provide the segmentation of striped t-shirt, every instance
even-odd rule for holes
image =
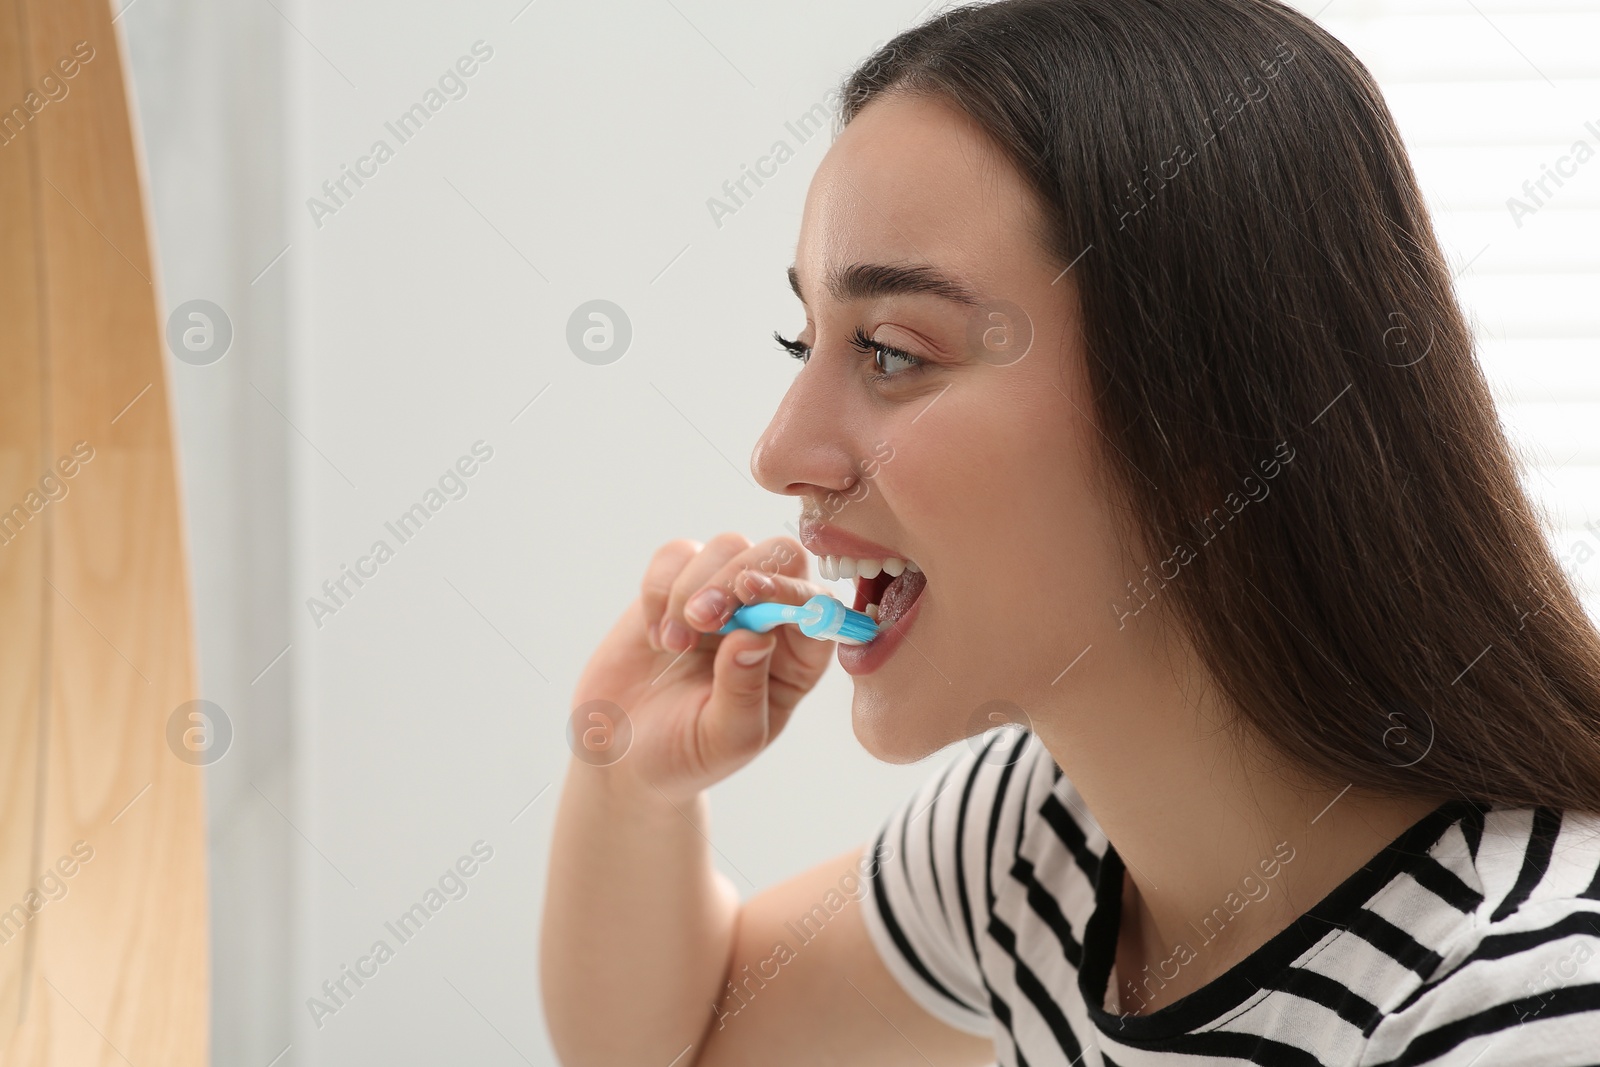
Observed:
[[[1296,921],[1207,985],[1148,1014],[1123,1016],[1116,1007],[1138,991],[1113,973],[1125,865],[1036,734],[1000,725],[973,741],[887,820],[874,846],[880,859],[862,901],[869,934],[891,972],[917,1002],[954,1027],[994,1040],[997,1063],[1009,1067],[1125,1067],[1251,1063],[1343,1067],[1568,1067],[1600,1064],[1600,844],[1600,816],[1454,799],[1414,824]],[[1293,848],[1264,859],[1241,891],[1194,929],[1188,955],[1157,963],[1169,979],[1252,900],[1263,899]]]

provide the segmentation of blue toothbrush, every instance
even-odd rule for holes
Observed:
[[[845,607],[841,601],[826,594],[817,594],[801,605],[767,602],[745,605],[735,610],[730,619],[716,634],[726,634],[736,629],[747,629],[758,632],[767,632],[779,624],[796,624],[805,636],[820,640],[834,640],[844,644],[867,644],[879,634],[877,623],[870,615]]]

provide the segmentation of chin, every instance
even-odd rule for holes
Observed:
[[[870,682],[855,683],[852,705],[852,721],[855,737],[866,751],[880,761],[893,764],[911,764],[927,758],[953,742],[962,739],[960,730],[937,705],[928,700],[891,695]]]

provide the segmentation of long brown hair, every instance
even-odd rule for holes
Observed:
[[[1128,594],[1172,611],[1249,728],[1315,778],[1384,795],[1475,798],[1504,804],[1600,811],[1600,638],[1553,553],[1522,485],[1412,170],[1390,113],[1366,67],[1313,20],[1274,0],[1007,0],[951,8],[889,40],[846,79],[838,129],[883,91],[937,94],[976,119],[1033,185],[1044,213],[1040,247],[1072,269],[1109,483],[1126,493],[1138,542],[1156,566]]]

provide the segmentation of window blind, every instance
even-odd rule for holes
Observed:
[[[1523,483],[1546,518],[1547,535],[1593,618],[1600,607],[1600,0],[1314,0],[1295,4],[1344,42],[1373,72],[1401,129],[1442,243],[1457,275],[1456,288],[1478,341],[1479,360],[1494,391],[1500,416],[1523,465]]]

